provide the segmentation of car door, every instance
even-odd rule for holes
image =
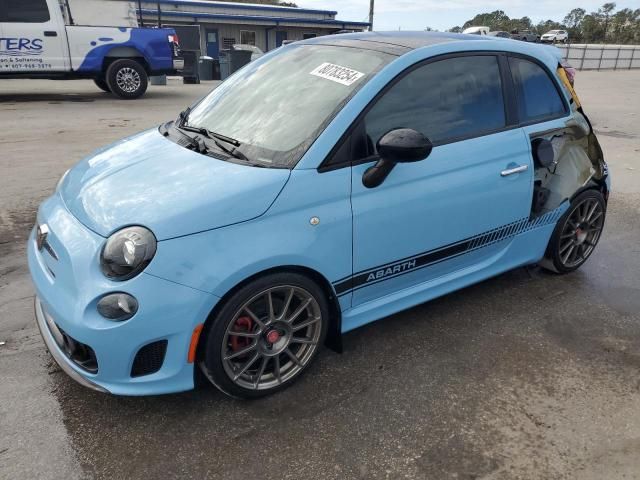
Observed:
[[[555,209],[564,201],[572,196],[579,187],[587,183],[592,173],[591,162],[580,143],[580,129],[576,130],[573,122],[569,122],[571,114],[567,99],[563,96],[561,87],[544,65],[532,58],[512,55],[508,59],[509,70],[512,76],[519,120],[526,138],[532,145],[532,152],[536,142],[542,139],[552,143],[554,152],[554,166],[550,168],[553,174],[546,168],[536,166],[534,174],[535,196],[545,200],[540,213]]]
[[[0,0],[0,14],[3,37],[0,43],[0,65],[4,66],[1,71],[10,73],[64,71],[68,69],[68,54],[62,20],[61,12],[57,10],[50,11],[47,0]]]
[[[353,306],[405,289],[410,289],[426,282],[494,262],[508,246],[515,226],[529,216],[532,194],[532,167],[527,143],[513,116],[513,109],[505,107],[506,90],[499,65],[506,63],[506,57],[496,54],[462,54],[425,63],[411,68],[389,86],[371,106],[354,129],[352,135],[354,165],[352,169],[353,249],[353,278],[335,288],[352,291]],[[364,187],[362,180],[363,174],[376,160],[376,142],[387,132],[397,128],[411,128],[427,136],[435,146],[428,158],[414,163],[397,164],[382,184],[374,188]]]

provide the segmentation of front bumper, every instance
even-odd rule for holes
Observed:
[[[29,269],[36,292],[35,312],[37,323],[46,346],[63,371],[83,385],[98,391],[121,395],[150,395],[190,390],[194,384],[194,365],[188,362],[189,345],[194,328],[205,320],[217,301],[213,295],[144,273],[125,282],[114,282],[107,279],[100,273],[99,255],[105,239],[88,230],[67,211],[58,195],[54,195],[41,206],[38,216],[39,224],[46,223],[49,228],[48,246],[39,250],[33,230],[27,245]],[[107,293],[126,292],[138,299],[139,309],[131,319],[123,322],[112,322],[102,317],[96,310],[97,301]],[[142,348],[154,342],[166,342],[166,351],[158,369],[148,374],[136,375],[133,368]],[[68,344],[60,341],[61,332],[75,343],[90,351],[95,358],[95,369],[88,369],[65,348]]]
[[[53,358],[61,369],[74,380],[80,384],[90,389],[104,393],[110,393],[107,389],[87,379],[77,371],[70,365],[68,360],[55,340],[54,335],[59,332],[53,320],[44,312],[41,302],[38,297],[35,297],[34,309],[38,328],[46,346]]]

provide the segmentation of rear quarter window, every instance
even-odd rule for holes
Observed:
[[[522,58],[510,57],[509,64],[514,84],[517,100],[519,118],[522,123],[534,123],[564,116],[567,112],[566,107],[555,84],[547,72],[539,65],[531,61]]]

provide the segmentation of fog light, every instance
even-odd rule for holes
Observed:
[[[120,292],[106,295],[98,302],[97,307],[98,312],[104,317],[110,320],[118,322],[128,320],[137,312],[138,306],[137,300],[132,296],[126,293]]]

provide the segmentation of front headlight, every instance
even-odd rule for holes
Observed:
[[[109,278],[116,281],[121,281],[129,279],[139,274],[149,263],[155,254],[157,243],[156,239],[152,232],[144,227],[136,226],[132,227],[127,227],[115,233],[108,239],[102,252],[100,261],[103,274]]]

